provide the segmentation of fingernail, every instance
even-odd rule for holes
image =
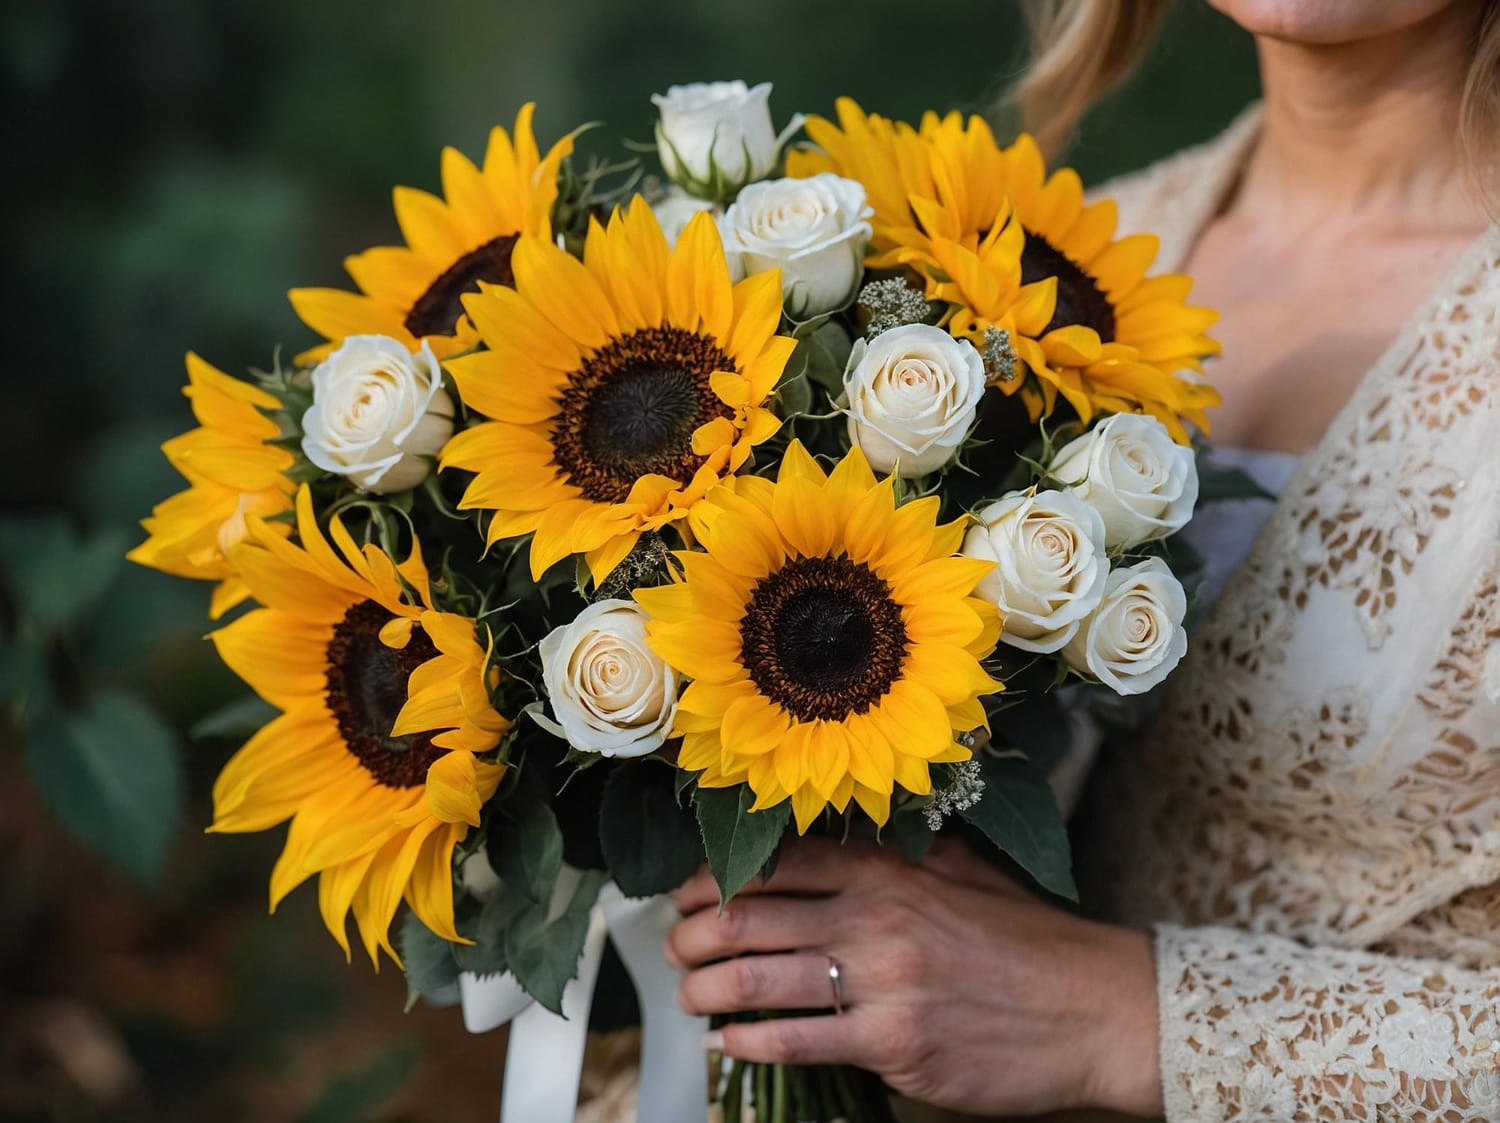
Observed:
[[[723,1052],[725,1044],[723,1031],[708,1031],[702,1036],[701,1043],[705,1050],[711,1052]]]
[[[681,970],[684,964],[669,945],[663,945],[663,958],[667,965],[676,970]]]

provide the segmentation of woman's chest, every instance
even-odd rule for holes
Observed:
[[[1246,230],[1215,223],[1203,234],[1187,267],[1197,279],[1194,298],[1222,312],[1214,333],[1224,350],[1208,371],[1225,402],[1214,415],[1215,439],[1220,443],[1301,453],[1315,446],[1371,367],[1376,364],[1471,235],[1373,238],[1277,245]]]

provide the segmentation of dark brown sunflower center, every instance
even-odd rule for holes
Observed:
[[[393,738],[390,732],[407,699],[408,679],[413,670],[439,653],[421,628],[415,628],[407,645],[400,650],[387,647],[379,638],[380,629],[393,618],[390,612],[375,602],[366,601],[351,607],[335,628],[327,649],[325,698],[346,747],[378,783],[391,788],[408,788],[424,784],[428,767],[446,752],[433,746],[429,732]]]
[[[686,483],[705,461],[691,450],[693,432],[718,417],[733,418],[733,412],[712,390],[709,377],[716,371],[736,371],[734,363],[711,339],[676,327],[653,327],[636,331],[601,348],[571,376],[553,435],[555,461],[588,499],[598,502],[622,502],[641,475],[658,474]]]
[[[464,294],[479,291],[480,282],[513,286],[514,280],[511,265],[511,254],[517,240],[516,235],[502,235],[462,256],[435,279],[425,292],[415,301],[405,320],[405,327],[416,337],[451,334],[464,311],[461,299]]]
[[[755,585],[742,624],[742,661],[760,692],[800,720],[841,720],[852,713],[863,713],[882,698],[900,675],[908,643],[900,608],[888,583],[867,566],[847,559],[822,557],[791,560]]]
[[[1053,246],[1043,237],[1028,230],[1021,260],[1021,279],[1023,284],[1030,284],[1054,275],[1057,279],[1057,297],[1055,311],[1043,334],[1064,326],[1079,325],[1092,328],[1104,342],[1114,341],[1116,324],[1113,306],[1094,278]]]

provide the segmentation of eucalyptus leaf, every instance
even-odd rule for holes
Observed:
[[[60,716],[26,733],[25,761],[43,797],[61,822],[86,843],[144,883],[155,884],[164,865],[169,844],[183,817],[185,789],[176,737],[155,712],[125,691],[110,689],[93,696],[81,711]]]
[[[615,770],[605,787],[598,828],[604,858],[622,892],[631,897],[646,897],[672,890],[689,878],[704,859],[703,843],[693,813],[678,804],[674,789],[675,771],[649,759],[627,762]]]
[[[823,388],[831,398],[836,398],[844,392],[843,377],[854,344],[844,327],[837,320],[828,320],[799,340],[793,361],[801,360],[805,377]]]
[[[544,1007],[561,1016],[563,991],[568,981],[575,976],[588,931],[590,914],[606,875],[601,871],[590,871],[581,875],[578,885],[563,911],[549,923],[547,903],[525,905],[514,918],[506,933],[505,951],[510,971],[526,992]]]
[[[756,812],[749,811],[755,795],[746,785],[725,788],[697,788],[694,800],[707,859],[721,895],[721,908],[769,863],[781,841],[791,814],[790,801]]]
[[[1071,853],[1064,822],[1051,789],[1041,771],[1023,759],[983,756],[980,763],[986,787],[978,803],[960,812],[961,817],[984,833],[995,845],[1027,872],[1044,890],[1076,902],[1077,892],[1071,869]]]

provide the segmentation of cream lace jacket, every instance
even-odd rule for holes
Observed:
[[[1235,1120],[1500,1120],[1500,229],[1476,242],[1374,367],[1288,486],[1252,552],[1198,632],[1158,723],[1140,747],[1097,785],[1112,806],[1094,875],[1115,919],[1155,926],[1165,1103],[1168,1122]],[[1259,122],[1253,110],[1221,138],[1104,189],[1121,204],[1122,227],[1163,234],[1161,268],[1176,268],[1236,177]]]

